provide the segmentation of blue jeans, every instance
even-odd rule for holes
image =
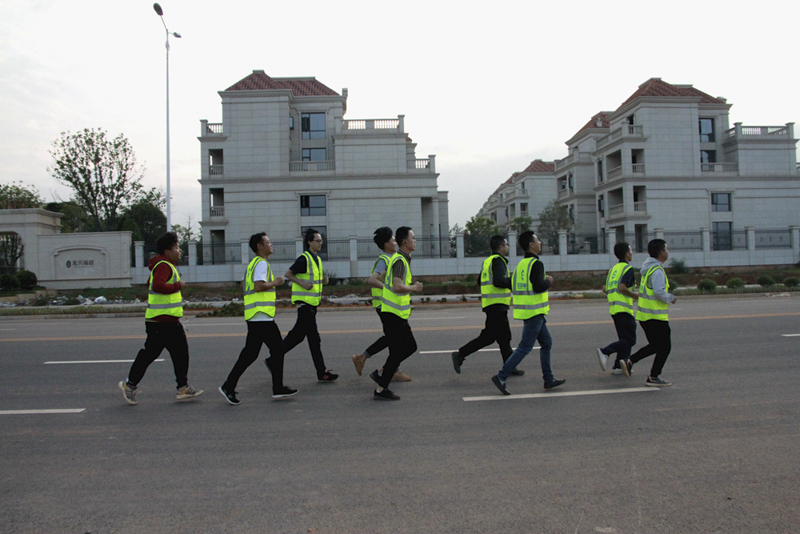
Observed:
[[[552,339],[546,326],[546,315],[540,314],[528,319],[524,320],[523,330],[521,338],[516,349],[506,361],[497,376],[503,384],[505,383],[509,375],[531,351],[536,341],[538,341],[540,346],[540,359],[543,379],[546,384],[555,380],[551,370],[550,364],[552,343]]]

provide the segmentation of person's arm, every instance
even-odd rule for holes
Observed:
[[[155,268],[153,272],[153,283],[152,287],[154,292],[161,294],[172,294],[180,291],[185,285],[184,281],[180,280],[174,283],[167,283],[172,276],[172,269],[165,263],[160,263]]]
[[[625,274],[619,284],[618,289],[619,293],[635,300],[638,299],[639,294],[629,288],[635,286],[635,279],[633,270],[631,267]]]
[[[368,285],[374,288],[381,289],[383,288],[384,283],[386,275],[386,272],[380,272],[376,271],[372,273],[368,280]]]
[[[552,285],[552,276],[544,276],[544,268],[541,261],[536,261],[533,265],[531,271],[530,279],[533,289],[537,293],[542,293],[548,291]]]
[[[313,283],[309,280],[302,280],[296,277],[296,274],[300,274],[305,273],[308,268],[305,255],[299,257],[284,275],[285,278],[291,282],[299,285],[308,290],[313,290]]]
[[[392,271],[392,292],[399,295],[415,292],[421,292],[423,288],[423,284],[418,281],[411,285],[407,285],[404,283],[405,277],[405,267],[402,262],[399,261],[394,264]]]
[[[651,273],[649,278],[655,295],[657,299],[665,303],[670,304],[676,302],[676,298],[671,294],[666,291],[666,277],[663,269],[659,269],[657,268]]]
[[[498,257],[492,261],[492,283],[494,287],[511,289],[511,279],[507,276],[508,272],[505,261],[502,258]]]

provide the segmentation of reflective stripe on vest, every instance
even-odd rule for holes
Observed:
[[[605,286],[608,301],[610,306],[609,310],[611,315],[619,313],[625,313],[633,315],[633,298],[627,296],[619,292],[619,284],[624,275],[632,268],[627,262],[620,262],[613,267],[608,273]]]
[[[172,284],[177,283],[180,279],[179,272],[173,264],[165,260],[161,260],[152,268],[149,281],[148,304],[145,315],[145,319],[151,319],[157,316],[164,315],[176,317],[183,317],[183,305],[182,296],[180,291],[170,294],[164,294],[158,293],[153,290],[153,274],[158,266],[163,263],[169,266],[172,271],[172,275],[167,283]]]
[[[640,291],[637,310],[635,316],[637,321],[657,320],[668,321],[668,304],[661,301],[655,295],[650,278],[651,274],[659,269],[664,272],[665,280],[665,290],[669,292],[669,283],[665,272],[661,265],[655,265],[646,271],[642,276],[640,284]]]
[[[512,278],[512,289],[513,315],[514,319],[526,320],[538,315],[547,315],[549,311],[549,303],[548,292],[536,293],[533,289],[530,277],[533,265],[539,260],[532,258],[525,258],[519,263],[514,271]]]
[[[303,302],[317,307],[321,301],[323,274],[322,261],[319,259],[319,266],[310,252],[307,251],[302,254],[306,257],[307,267],[306,272],[294,275],[301,280],[309,280],[313,285],[312,289],[308,290],[296,283],[292,283],[292,295],[291,300],[292,304],[299,302]]]
[[[259,312],[265,313],[268,317],[274,317],[276,312],[276,290],[274,287],[265,291],[259,292],[255,291],[255,284],[254,275],[257,264],[262,261],[265,261],[267,265],[267,282],[273,282],[274,278],[270,264],[260,256],[256,256],[248,266],[245,278],[244,293],[244,314],[245,320],[250,320]]]
[[[400,295],[393,292],[393,268],[394,264],[401,260],[405,267],[405,285],[411,285],[412,276],[410,266],[403,255],[399,253],[395,253],[391,258],[388,266],[383,288],[381,308],[381,312],[392,313],[404,319],[408,319],[411,313],[410,294],[404,294]]]
[[[501,255],[495,254],[484,260],[480,278],[482,308],[495,304],[501,304],[510,305],[512,295],[510,290],[506,288],[499,288],[493,285],[493,278],[492,265],[495,258],[501,258],[506,270],[506,278],[509,274],[507,263]]]
[[[382,288],[371,287],[372,304],[374,308],[381,308],[383,290]],[[391,256],[385,254],[381,254],[376,260],[372,267],[371,274],[374,274],[376,268],[378,263],[383,258],[387,267],[386,273],[388,273],[388,266],[391,260]]]

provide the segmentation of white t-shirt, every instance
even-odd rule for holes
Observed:
[[[267,267],[267,261],[259,261],[256,265],[254,271],[253,277],[254,281],[260,281],[267,282],[267,276],[268,272]],[[262,321],[274,321],[274,318],[269,316],[263,312],[257,312],[249,321],[257,322]]]

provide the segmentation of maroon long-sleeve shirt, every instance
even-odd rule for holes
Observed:
[[[163,263],[154,269],[157,263],[162,261],[171,263],[164,255],[157,255],[149,260],[148,267],[152,272],[153,280],[152,287],[153,291],[162,294],[172,294],[180,291],[181,288],[179,283],[167,283],[172,277],[172,270],[169,265]],[[178,322],[180,318],[168,315],[158,315],[149,320],[161,322]]]

